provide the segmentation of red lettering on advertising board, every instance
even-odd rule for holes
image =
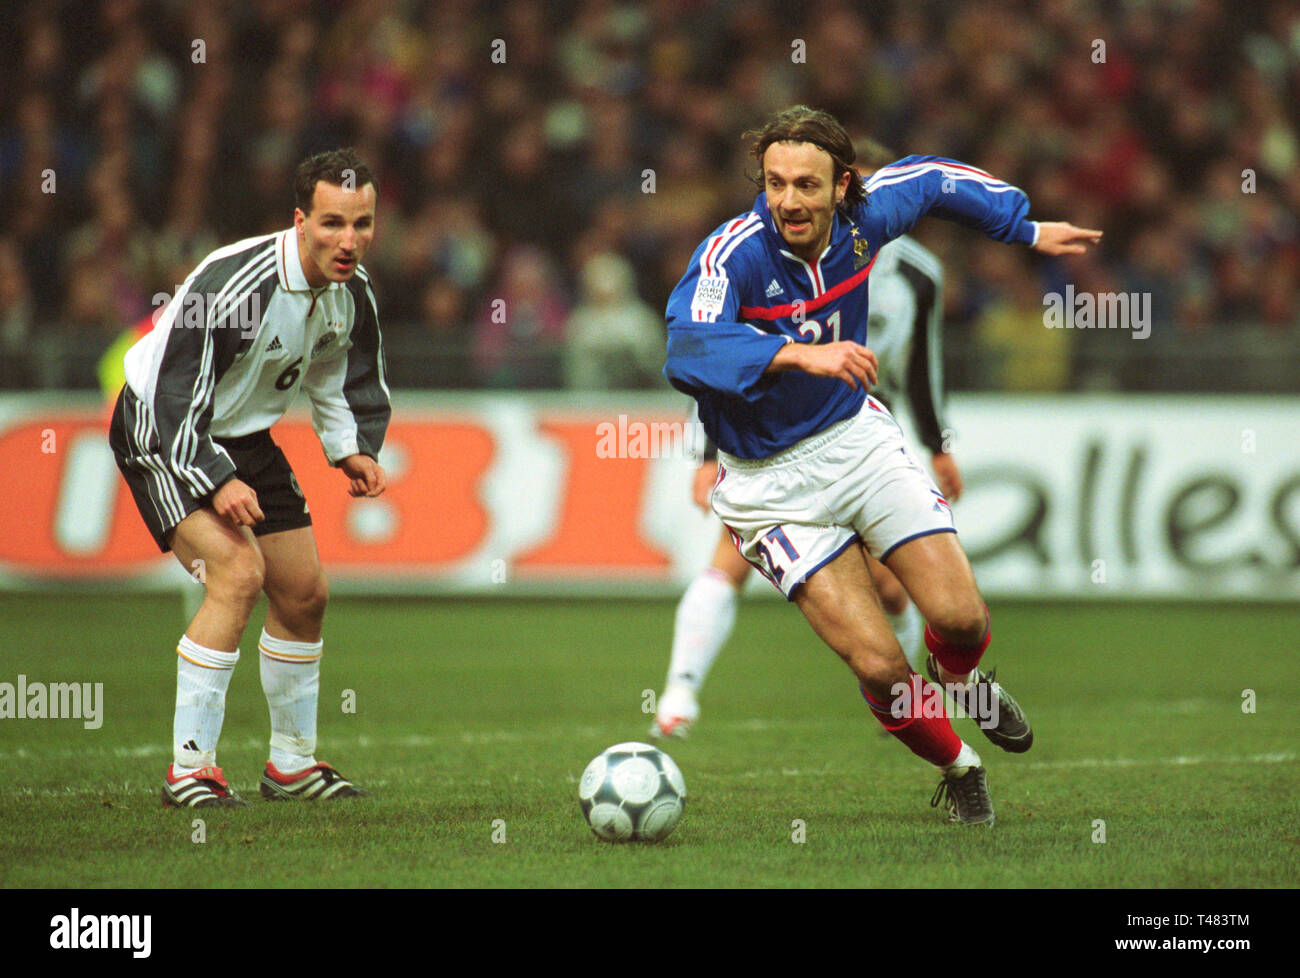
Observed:
[[[385,442],[385,460],[400,460],[400,467],[391,463],[386,493],[372,500],[350,497],[346,476],[326,464],[312,426],[301,422],[283,422],[272,431],[294,468],[309,505],[321,560],[326,568],[351,569],[369,566],[437,569],[471,556],[487,537],[491,517],[480,499],[481,483],[496,455],[492,433],[475,422],[396,420],[390,425]]]
[[[589,575],[594,571],[643,575],[647,569],[662,570],[672,566],[669,558],[643,538],[640,525],[651,459],[643,457],[601,457],[596,423],[589,419],[569,421],[549,420],[541,423],[538,430],[562,445],[568,472],[560,491],[561,500],[558,525],[550,537],[536,547],[519,555],[513,562],[516,570],[541,575]]]
[[[327,464],[310,423],[286,420],[272,434],[290,459],[310,509],[321,558],[327,568],[346,570],[374,567],[436,570],[471,556],[487,537],[491,518],[480,498],[480,485],[494,459],[495,445],[491,432],[475,422],[403,420],[392,423],[386,440],[402,464],[392,472],[386,493],[374,500],[349,497],[347,478]],[[162,558],[138,513],[128,487],[101,447],[89,467],[75,468],[72,448],[86,438],[107,440],[104,417],[91,412],[50,415],[0,431],[0,486],[7,504],[0,508],[0,563],[17,572],[56,577],[107,577],[153,569]],[[75,550],[60,538],[60,519],[66,536],[71,526],[82,542]]]
[[[60,504],[75,507],[76,501],[64,501],[72,446],[88,435],[107,440],[105,419],[91,412],[47,417],[0,432],[0,497],[6,501],[0,508],[0,562],[22,572],[63,577],[107,577],[136,570],[158,557],[159,553],[136,510],[129,490],[114,466],[97,472],[93,482],[76,488],[88,498],[113,498],[107,531],[91,535],[103,542],[94,548],[72,553],[57,537],[57,523]]]

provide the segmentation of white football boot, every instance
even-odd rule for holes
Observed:
[[[699,707],[694,690],[678,683],[670,683],[658,702],[658,708],[650,729],[650,736],[655,739],[662,738],[686,739],[699,714]]]

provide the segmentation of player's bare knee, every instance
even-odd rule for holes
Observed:
[[[232,569],[231,580],[232,589],[236,597],[249,603],[255,603],[264,586],[265,570],[262,561],[243,556]]]
[[[325,612],[329,599],[329,585],[328,580],[322,570],[317,576],[311,589],[301,598],[301,613],[306,617],[318,623],[323,620]]]
[[[908,669],[906,660],[899,645],[895,641],[891,647],[875,648],[867,650],[859,650],[844,658],[858,678],[870,690],[877,688],[888,690],[896,682],[906,682],[908,678]]]
[[[862,686],[875,701],[880,703],[889,702],[896,696],[900,688],[907,685],[910,677],[906,661],[900,650],[896,659],[892,656],[879,656],[863,662],[864,672],[858,674],[858,678]]]
[[[235,603],[246,604],[250,607],[255,603],[264,585],[265,577],[265,563],[259,550],[249,542],[221,547],[206,558],[206,584],[210,595]]]
[[[314,579],[299,582],[293,587],[278,587],[268,590],[268,596],[280,621],[293,628],[308,631],[318,628],[323,621],[329,598],[329,588],[328,581],[323,572],[319,572]]]
[[[975,604],[955,605],[929,620],[930,627],[944,640],[956,645],[969,646],[979,644],[983,639],[988,627],[988,621],[983,605],[978,603]]]
[[[896,578],[891,577],[881,582],[878,588],[879,595],[882,606],[886,612],[892,615],[900,614],[906,609],[909,599],[907,593]]]

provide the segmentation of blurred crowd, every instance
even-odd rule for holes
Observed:
[[[9,22],[9,71],[0,101],[0,348],[11,356],[53,337],[100,350],[156,306],[212,247],[290,226],[293,168],[308,151],[355,144],[376,170],[381,189],[377,239],[369,258],[395,382],[436,386],[660,388],[666,299],[704,235],[754,200],[742,132],[796,101],[828,109],[850,128],[906,153],[933,153],[969,161],[1029,191],[1035,216],[1105,229],[1104,247],[1086,258],[1050,262],[929,220],[917,232],[946,262],[946,320],[960,385],[1012,389],[1143,384],[1124,359],[1247,335],[1300,335],[1300,6],[1289,0],[883,0],[869,4],[764,0],[619,2],[331,0],[103,0],[97,3],[26,0]],[[1152,345],[1042,327],[1043,295],[1071,280],[1079,291],[1151,294]],[[1106,346],[1118,359],[1092,361],[1082,354]]]

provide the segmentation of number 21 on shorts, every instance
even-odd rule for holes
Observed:
[[[778,584],[782,580],[785,574],[799,557],[798,552],[781,527],[777,526],[763,535],[756,547],[763,557],[770,571],[770,575]],[[768,547],[768,543],[775,544],[775,547]]]

